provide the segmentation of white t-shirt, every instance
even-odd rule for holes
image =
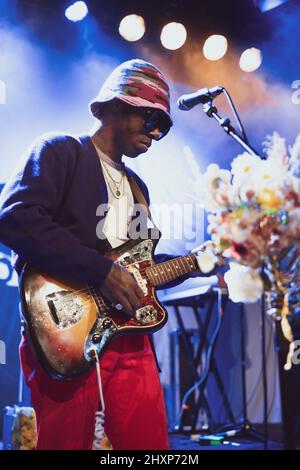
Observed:
[[[117,247],[125,243],[129,239],[128,234],[128,228],[131,221],[134,208],[134,200],[131,188],[125,173],[117,169],[110,164],[109,163],[109,158],[98,149],[96,149],[99,156],[101,165],[107,188],[108,196],[108,211],[104,221],[103,232],[113,248]],[[121,179],[123,175],[123,180],[120,186],[117,184],[118,188],[121,193],[121,197],[116,197],[117,186],[112,180],[112,179],[118,183]]]

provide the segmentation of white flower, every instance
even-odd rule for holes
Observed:
[[[265,144],[267,155],[267,160],[263,160],[258,156],[253,156],[245,152],[234,159],[231,165],[231,172],[233,176],[233,186],[241,201],[247,203],[249,200],[248,196],[251,192],[258,193],[265,188],[279,190],[285,186],[288,175],[288,162],[286,145],[284,140],[275,132],[272,137],[269,138]]]
[[[296,139],[293,146],[292,145],[289,149],[291,157],[291,161],[298,160],[300,159],[300,134],[299,134]]]
[[[254,182],[254,188],[256,192],[258,192],[264,189],[283,190],[285,186],[287,180],[289,176],[287,166],[276,163],[269,159],[267,160],[261,160],[259,165],[257,169],[257,173]]]
[[[288,154],[284,138],[283,138],[275,131],[272,136],[268,136],[266,142],[264,142],[264,146],[267,156],[267,160],[262,161],[257,179],[256,180],[256,189],[260,190],[265,188],[279,190],[284,188],[289,177],[289,163]]]
[[[294,183],[296,185],[294,186],[299,186],[300,170],[300,135],[298,135],[293,146],[289,148],[290,154],[290,170],[291,176],[292,174],[295,179]]]
[[[227,170],[220,169],[218,165],[214,164],[210,164],[207,168],[206,172],[202,176],[201,186],[200,190],[201,196],[201,202],[204,208],[208,211],[213,212],[217,212],[222,208],[227,206],[230,199],[231,191],[231,173]]]
[[[228,287],[229,294],[229,298],[234,302],[254,303],[261,298],[263,291],[263,283],[260,275],[258,270],[251,268],[232,262],[231,261],[229,271],[226,272],[224,276],[225,281]]]
[[[229,171],[228,170],[220,169],[220,167],[216,164],[209,164],[208,166],[205,174],[207,175],[208,180],[212,180],[218,178],[225,182],[230,183],[231,177],[231,175]]]
[[[253,156],[245,152],[234,159],[231,164],[231,172],[233,176],[233,187],[239,187],[246,183],[251,188],[252,179],[256,177],[255,176],[258,170],[257,168],[262,160],[257,156]]]
[[[281,162],[286,160],[287,154],[287,150],[285,142],[285,139],[280,136],[277,132],[274,132],[271,136],[267,136],[267,140],[263,143],[264,149],[267,155],[267,158],[270,159],[277,160],[277,163]]]

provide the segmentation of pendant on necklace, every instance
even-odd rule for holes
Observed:
[[[121,193],[117,188],[116,192],[116,196],[119,197],[121,196]]]

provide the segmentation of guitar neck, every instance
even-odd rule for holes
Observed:
[[[154,287],[157,287],[177,279],[181,277],[186,274],[194,272],[199,271],[197,260],[195,254],[190,254],[185,256],[175,258],[153,266],[146,268],[145,273],[148,280]]]

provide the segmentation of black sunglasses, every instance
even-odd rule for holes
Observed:
[[[156,129],[160,130],[159,131],[159,135],[154,140],[159,140],[166,136],[170,129],[172,125],[170,118],[161,110],[152,108],[142,107],[136,107],[136,111],[144,117],[145,121],[144,125],[146,132],[150,132]]]

